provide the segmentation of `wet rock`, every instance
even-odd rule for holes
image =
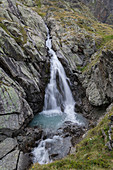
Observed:
[[[80,126],[80,125],[73,123],[69,122],[71,123],[68,122],[65,122],[63,129],[64,134],[67,133],[65,134],[69,133],[70,135],[71,137],[71,135],[78,136],[79,136],[84,132],[83,127]]]
[[[49,140],[46,144],[46,148],[48,149],[48,154],[49,152],[50,159],[55,160],[56,160],[60,159],[64,157],[68,154],[69,154],[70,149],[71,145],[71,140],[70,142],[71,137],[62,138],[55,136],[56,137],[53,137],[57,139],[52,142],[49,142]]]
[[[33,128],[27,127],[29,128],[26,128],[19,133],[17,137],[17,142],[18,140],[19,147],[24,153],[31,152],[32,148],[36,146],[36,141],[40,140],[42,136],[42,130],[36,127],[31,127]],[[16,134],[17,133],[13,134],[16,135]]]
[[[69,122],[71,121],[66,121],[61,128],[58,129],[57,133],[63,136],[63,138],[65,138],[70,137],[72,146],[76,146],[74,145],[76,144],[80,141],[81,137],[85,132],[87,129],[87,124],[86,127],[84,126],[79,125],[75,123]]]
[[[8,137],[12,137],[13,131],[11,129],[3,128],[1,129],[0,130],[0,142],[1,142],[7,138]]]

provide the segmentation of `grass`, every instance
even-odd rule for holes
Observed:
[[[106,170],[112,170],[113,168],[113,150],[111,151],[107,148],[106,143],[108,140],[108,132],[110,120],[109,119],[110,116],[113,115],[113,106],[111,109],[104,117],[96,127],[90,130],[89,131],[86,138],[83,139],[76,147],[76,153],[72,155],[70,155],[65,158],[46,165],[42,165],[42,166],[37,163],[33,165],[30,169],[31,170],[61,170],[74,169],[81,170],[79,169],[86,170]],[[102,133],[102,130],[104,130],[104,131],[107,136],[107,140],[106,142]],[[112,130],[112,141],[113,139],[113,128]]]

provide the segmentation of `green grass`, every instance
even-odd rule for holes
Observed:
[[[96,127],[90,130],[89,131],[87,137],[82,140],[76,147],[76,152],[72,155],[70,155],[65,158],[61,160],[56,161],[50,164],[44,165],[42,165],[42,166],[37,163],[33,165],[30,169],[31,170],[63,170],[74,169],[81,170],[79,169],[86,170],[109,170],[107,169],[112,170],[113,168],[113,150],[111,151],[108,150],[107,146],[105,146],[106,142],[102,133],[102,130],[105,130],[104,131],[107,136],[107,141],[108,139],[108,132],[110,120],[109,119],[110,116],[113,115],[113,106],[111,109],[104,117]],[[113,137],[113,128],[112,130],[112,139]]]

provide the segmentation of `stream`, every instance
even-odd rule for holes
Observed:
[[[87,122],[85,118],[82,115],[75,113],[74,109],[75,105],[75,102],[73,98],[72,93],[69,86],[69,80],[66,75],[66,74],[62,65],[58,59],[56,54],[54,50],[52,48],[52,40],[50,36],[48,26],[47,29],[47,37],[46,46],[48,49],[49,56],[51,57],[50,62],[50,80],[46,88],[45,93],[44,104],[43,111],[35,116],[30,125],[33,126],[37,126],[43,129],[46,134],[46,138],[44,138],[39,142],[37,147],[32,151],[33,157],[33,161],[34,163],[38,162],[40,164],[46,164],[53,161],[53,160],[60,159],[67,155],[69,152],[72,145],[71,142],[72,136],[80,131],[80,129],[86,126]]]

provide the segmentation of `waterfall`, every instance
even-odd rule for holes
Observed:
[[[58,59],[56,54],[52,47],[51,36],[50,38],[48,27],[47,29],[47,36],[46,47],[48,48],[48,52],[51,58],[50,61],[50,80],[45,91],[45,95],[43,111],[37,115],[35,117],[31,123],[33,125],[40,125],[47,133],[51,134],[52,131],[53,136],[51,137],[52,138],[42,139],[39,144],[32,152],[34,156],[33,161],[34,163],[37,162],[41,164],[45,164],[51,162],[52,162],[51,155],[50,151],[51,152],[52,148],[58,148],[54,150],[59,153],[57,154],[62,154],[63,152],[63,157],[67,155],[70,148],[70,142],[67,138],[68,143],[66,144],[65,145],[65,140],[62,135],[60,137],[57,133],[57,137],[55,134],[58,129],[58,128],[62,127],[63,123],[67,121],[70,122],[80,125],[84,125],[84,121],[83,117],[74,112],[75,101],[74,100],[69,86],[67,81],[68,79],[65,73],[64,69],[62,65]]]
[[[56,54],[54,50],[52,48],[52,41],[50,37],[48,27],[47,29],[47,37],[46,46],[48,49],[49,55],[51,56],[50,65],[50,81],[48,85],[47,86],[45,93],[44,106],[42,114],[47,114],[51,115],[52,113],[61,114],[63,111],[66,115],[66,120],[75,122],[76,120],[74,109],[75,103],[69,86],[67,80],[68,79],[65,73],[64,69],[62,65],[58,59]]]

